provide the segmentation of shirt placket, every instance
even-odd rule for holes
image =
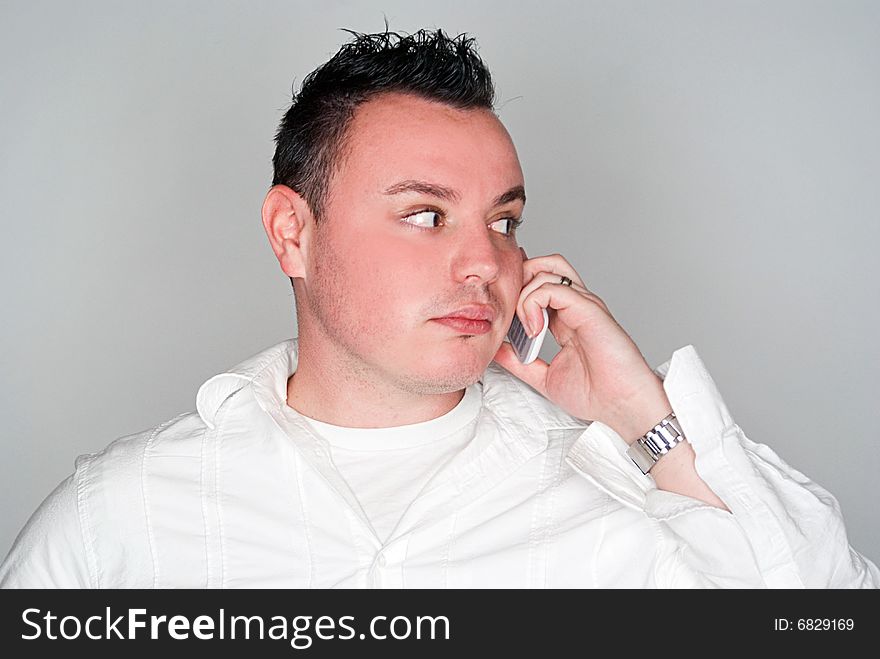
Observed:
[[[349,518],[353,518],[359,528],[352,530],[368,542],[377,552],[382,546],[363,508],[347,483],[332,463],[330,451],[323,443],[306,425],[295,420],[287,420],[279,414],[273,412],[272,416],[279,428],[291,439],[302,458],[324,479],[332,493],[342,502],[349,513]]]
[[[374,559],[368,573],[368,585],[373,588],[404,588],[404,567],[410,535],[406,535],[395,540],[380,549]]]

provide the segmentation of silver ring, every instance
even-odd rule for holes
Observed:
[[[561,279],[560,284],[562,285],[569,286],[569,288],[572,284],[572,280],[566,276],[562,276]]]

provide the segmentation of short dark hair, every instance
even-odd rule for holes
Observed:
[[[307,202],[317,222],[325,213],[329,183],[343,155],[348,130],[356,108],[376,95],[387,92],[410,93],[460,109],[485,108],[494,111],[494,86],[488,69],[476,52],[474,39],[463,33],[452,39],[439,29],[432,31],[420,30],[410,36],[389,32],[386,25],[385,33],[365,34],[344,30],[354,35],[333,57],[306,76],[298,93],[294,91],[292,103],[283,118],[275,137],[274,172],[273,185],[283,184],[297,191]]]

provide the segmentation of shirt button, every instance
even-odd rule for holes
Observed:
[[[387,563],[387,559],[386,559],[385,555],[380,555],[379,560],[378,558],[378,563],[380,567],[386,567]]]

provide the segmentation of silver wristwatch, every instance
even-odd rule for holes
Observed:
[[[626,452],[627,456],[633,461],[643,474],[647,474],[660,458],[682,441],[686,439],[682,429],[674,413],[671,413],[645,434],[630,445]]]

